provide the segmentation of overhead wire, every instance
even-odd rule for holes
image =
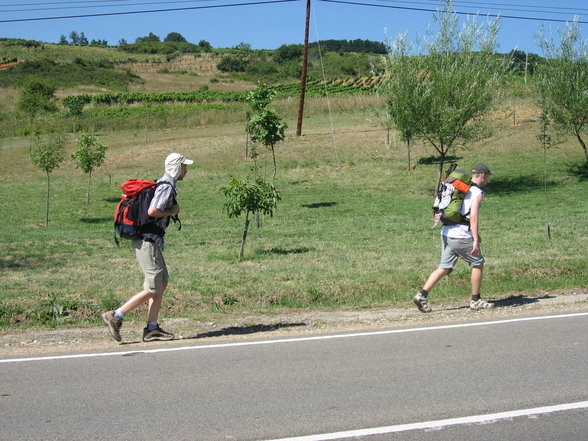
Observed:
[[[343,0],[317,0],[322,2],[329,3],[343,4],[359,6],[365,6],[385,8],[393,9],[408,10],[423,12],[437,12],[438,9],[433,9],[410,7],[391,5],[367,3],[363,2]],[[501,18],[536,21],[561,22],[569,22],[570,20],[561,19],[546,17],[539,17],[517,16],[498,14],[484,13],[483,15],[490,17]],[[456,11],[451,11],[458,15],[472,15],[472,12]],[[584,21],[578,20],[577,22],[581,24],[588,24],[588,21]]]
[[[262,0],[264,1],[245,2],[241,3],[221,4],[176,8],[155,9],[149,10],[127,11],[89,14],[43,17],[20,18],[14,19],[4,19],[0,20],[0,23],[26,22],[35,21],[80,18],[87,18],[109,16],[116,16],[137,14],[152,13],[171,12],[191,10],[210,9],[232,7],[261,5],[283,3],[296,2],[301,0]]]

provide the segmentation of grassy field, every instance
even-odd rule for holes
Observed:
[[[215,314],[271,313],[294,308],[368,308],[407,304],[439,259],[439,229],[432,229],[431,202],[438,164],[427,160],[433,153],[429,146],[417,144],[413,151],[415,170],[407,171],[404,144],[385,145],[386,135],[366,108],[365,97],[349,97],[331,100],[332,123],[323,98],[308,100],[302,138],[294,136],[296,103],[288,101],[275,104],[288,118],[288,139],[276,146],[278,172],[275,184],[283,198],[274,217],[262,219],[262,228],[250,230],[244,261],[236,262],[244,219],[228,219],[224,213],[221,189],[231,175],[241,178],[250,173],[251,161],[244,159],[245,141],[242,117],[236,114],[233,122],[211,118],[195,128],[97,133],[108,148],[106,164],[93,175],[92,204],[85,205],[86,177],[68,158],[52,176],[50,224],[44,228],[45,176],[28,160],[29,139],[0,139],[0,169],[3,179],[0,201],[6,212],[0,234],[0,326],[81,326],[98,323],[99,311],[114,307],[140,289],[142,277],[128,243],[117,249],[113,241],[112,214],[120,194],[119,184],[127,178],[155,178],[161,175],[164,156],[175,150],[196,161],[180,186],[183,227],[179,233],[172,224],[168,230],[166,252],[171,278],[162,313],[164,317],[190,317],[205,320]],[[546,159],[535,137],[538,131],[535,112],[528,102],[516,102],[516,126],[507,111],[495,115],[495,138],[456,151],[457,161],[465,166],[484,160],[494,171],[482,209],[481,233],[487,262],[483,293],[486,298],[502,299],[514,295],[585,288],[588,272],[587,181],[580,147],[572,140],[548,152]],[[469,294],[469,269],[461,262],[453,275],[442,282],[431,295],[431,302],[466,301]],[[270,156],[263,154],[260,163],[268,178],[272,174]],[[68,142],[68,154],[76,148],[73,135]],[[546,223],[551,223],[552,239],[547,238]],[[146,311],[141,307],[133,317],[138,320]]]

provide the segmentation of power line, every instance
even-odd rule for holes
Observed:
[[[298,1],[300,0],[266,0],[268,1],[249,2],[232,4],[228,4],[175,8],[158,9],[134,11],[116,12],[88,14],[61,16],[43,17],[25,18],[0,20],[0,23],[27,22],[32,21],[55,20],[61,19],[84,18],[125,15],[151,13],[170,12],[191,10],[219,8],[241,6],[247,6],[282,3]]]
[[[581,11],[588,11],[588,9],[582,8],[566,8],[544,7],[538,6],[518,5],[514,4],[506,5],[502,3],[487,3],[463,1],[456,1],[452,4],[456,7],[472,9],[478,9],[480,5],[485,7],[486,9],[497,10],[501,13],[504,11],[511,11],[549,14],[570,15],[570,13],[574,13],[576,15],[588,15],[578,12]],[[438,5],[438,2],[432,1],[411,1],[411,2],[399,0],[377,0],[375,1],[386,3],[408,3],[412,5],[416,4],[425,5]],[[564,8],[570,11],[568,12],[563,12]],[[503,8],[500,6],[508,6],[507,8]],[[470,5],[478,5],[476,6],[468,6]]]
[[[322,2],[331,3],[344,4],[360,6],[367,6],[384,8],[416,11],[423,12],[437,12],[438,9],[432,9],[409,7],[386,5],[350,1],[336,0],[317,0]],[[492,14],[488,13],[483,15],[490,17],[535,21],[564,22],[569,22],[570,20],[550,18],[531,17],[523,16],[516,16],[497,14]],[[458,15],[473,15],[471,12],[455,11],[451,11]],[[578,23],[583,24],[588,24],[588,21],[582,21],[578,20]]]
[[[103,4],[106,3],[112,3],[112,0],[98,0],[91,3],[102,3],[97,5],[79,5],[80,2],[60,2],[54,4],[71,3],[75,3],[77,6],[55,6],[49,7],[21,9],[15,9],[3,11],[0,11],[5,13],[22,12],[32,12],[52,10],[88,9],[93,8],[105,8],[137,6],[169,4],[176,3],[198,3],[216,1],[214,0],[185,0],[165,1],[167,2],[159,1],[132,3],[126,3],[127,0],[117,0],[125,3],[115,4]],[[49,6],[52,3],[48,3]],[[40,5],[38,4],[34,6]]]

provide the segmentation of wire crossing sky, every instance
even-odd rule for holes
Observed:
[[[68,37],[71,31],[83,32],[89,40],[105,40],[111,45],[117,45],[122,38],[130,43],[152,32],[163,40],[169,32],[178,32],[193,44],[205,39],[214,47],[231,47],[243,42],[255,49],[274,49],[283,44],[303,43],[306,0],[259,0],[255,1],[233,0],[176,0],[170,1],[136,0],[43,1],[9,0],[0,4],[0,38],[19,38],[57,43],[62,35]],[[433,13],[445,4],[439,0],[312,0],[310,41],[333,39],[384,41],[405,32],[411,36],[426,34],[428,29],[434,29]],[[584,38],[588,37],[588,4],[583,0],[560,0],[555,7],[551,0],[522,0],[494,2],[455,0],[453,8],[463,20],[476,14],[482,19],[500,16],[499,52],[507,52],[513,49],[541,53],[535,36],[542,25],[554,34],[575,18],[580,24]]]

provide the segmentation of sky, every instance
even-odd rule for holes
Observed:
[[[105,40],[111,45],[117,45],[122,38],[132,44],[137,38],[153,33],[163,39],[171,32],[179,32],[188,42],[197,43],[204,39],[215,48],[233,47],[246,42],[253,49],[275,49],[283,44],[303,44],[307,0],[176,0],[165,1],[149,0],[96,0],[84,1],[62,0],[0,0],[0,38],[20,38],[57,44],[62,34],[68,37],[71,31],[83,32],[89,40]],[[336,39],[350,40],[359,39],[385,42],[387,38],[393,40],[401,33],[408,33],[409,39],[435,29],[433,13],[445,3],[439,0],[311,0],[311,15],[309,31],[309,41]],[[549,34],[554,35],[577,15],[584,39],[588,38],[588,2],[584,0],[526,0],[464,1],[454,0],[454,8],[465,21],[469,14],[479,13],[484,20],[487,14],[501,14],[498,52],[507,52],[514,49],[542,54],[536,38],[537,31],[544,25]],[[120,14],[135,11],[160,11],[128,14]],[[47,18],[73,16],[78,18]],[[547,19],[564,20],[558,22]]]

